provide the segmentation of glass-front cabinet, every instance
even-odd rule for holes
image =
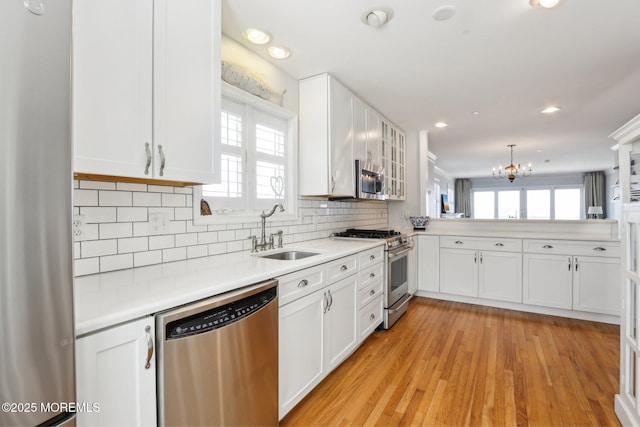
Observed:
[[[399,128],[383,119],[381,122],[381,136],[382,134],[381,145],[383,150],[385,162],[386,183],[386,187],[389,200],[405,200],[406,195],[405,168],[405,134]]]
[[[620,197],[622,205],[621,240],[624,249],[622,261],[622,307],[620,331],[620,389],[615,398],[615,412],[623,425],[640,425],[639,379],[640,349],[640,340],[638,335],[640,302],[640,206],[637,195],[634,190],[633,184],[638,182],[633,171],[634,162],[633,155],[640,152],[640,114],[611,135],[619,144]]]

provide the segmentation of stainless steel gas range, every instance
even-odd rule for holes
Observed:
[[[332,234],[336,238],[355,239],[377,239],[385,241],[385,273],[384,300],[384,329],[389,329],[407,310],[411,296],[408,292],[408,254],[413,248],[413,242],[405,235],[398,231],[387,229],[372,230],[368,229],[348,229],[345,231]]]

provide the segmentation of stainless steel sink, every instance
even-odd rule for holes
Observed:
[[[264,258],[280,260],[297,260],[317,255],[319,254],[319,252],[315,252],[292,250],[285,251],[263,255],[258,255],[259,257]]]

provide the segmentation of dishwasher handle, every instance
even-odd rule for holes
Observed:
[[[154,350],[154,344],[153,337],[151,333],[151,328],[150,326],[146,326],[145,331],[147,342],[147,357],[145,367],[145,369],[150,369],[151,365],[151,360],[153,356]]]

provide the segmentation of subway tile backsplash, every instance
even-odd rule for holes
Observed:
[[[195,226],[193,222],[192,199],[192,188],[142,184],[79,180],[74,182],[74,215],[82,215],[83,223],[82,234],[74,237],[75,276],[81,276],[103,272],[234,252],[250,250],[249,235],[259,235],[262,228],[258,217],[255,222]],[[386,227],[388,223],[387,206],[384,202],[329,201],[315,198],[300,198],[298,202],[298,220],[278,221],[277,216],[267,219],[267,233],[284,230],[284,245],[328,237],[332,233],[350,227]],[[170,220],[167,232],[159,235],[149,235],[149,213],[165,213]]]

